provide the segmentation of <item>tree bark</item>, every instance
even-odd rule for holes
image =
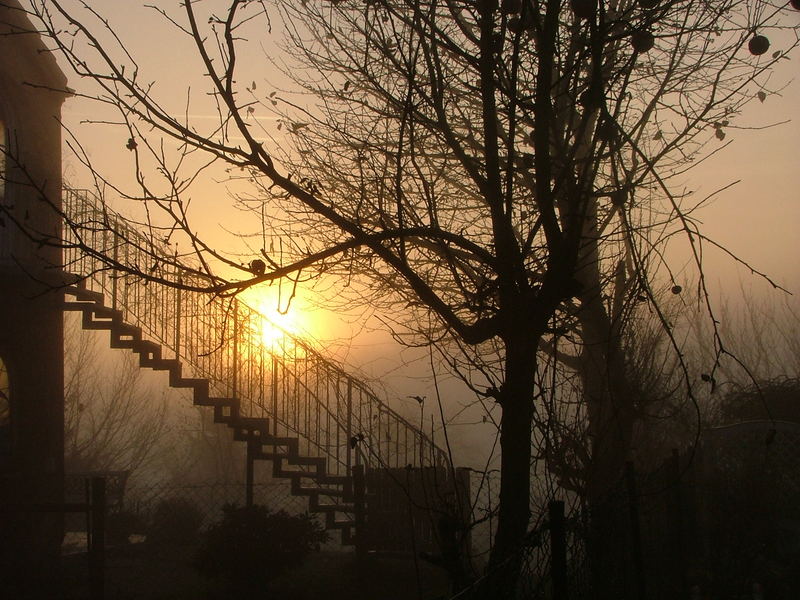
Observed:
[[[593,593],[597,599],[613,598],[624,592],[626,583],[625,565],[628,561],[625,533],[628,523],[624,518],[624,495],[620,493],[625,462],[629,456],[633,431],[634,411],[620,338],[609,318],[599,297],[586,303],[581,318],[584,342],[580,374],[589,415],[589,431],[591,443],[591,461],[586,474],[586,499],[591,512],[590,536],[588,541],[592,567]]]
[[[530,486],[531,436],[535,374],[536,370],[536,344],[532,342],[532,337],[519,336],[507,340],[506,345],[505,381],[499,395],[502,410],[500,442],[501,450],[501,478],[498,526],[489,562],[489,571],[481,596],[487,598],[509,598],[513,596],[521,569],[521,547],[527,531],[530,518]]]

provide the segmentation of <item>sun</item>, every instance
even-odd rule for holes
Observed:
[[[289,302],[287,298],[283,298],[279,291],[273,287],[263,289],[255,289],[245,294],[244,302],[262,316],[260,322],[254,323],[254,334],[262,345],[272,348],[281,345],[290,337],[301,338],[307,335],[303,321],[302,312],[294,301]]]
[[[267,311],[265,306],[257,309],[263,316],[261,320],[259,334],[261,343],[266,346],[271,347],[278,345],[289,335],[295,337],[299,336],[299,331],[293,315],[290,312],[282,313],[274,309]]]

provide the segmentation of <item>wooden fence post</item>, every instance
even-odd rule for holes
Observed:
[[[554,600],[567,600],[568,594],[567,560],[566,551],[566,532],[563,501],[551,501],[548,506],[551,547],[551,575]]]
[[[639,600],[645,600],[646,594],[645,578],[640,529],[638,503],[638,498],[636,486],[634,465],[631,461],[627,461],[625,469],[625,479],[628,497],[631,539],[631,548],[633,556],[634,573],[635,581],[635,597]]]
[[[90,523],[89,569],[90,587],[90,599],[95,600],[102,600],[104,596],[105,544],[106,483],[105,479],[100,477],[92,477],[91,482]]]
[[[673,569],[672,578],[675,582],[675,591],[677,596],[684,596],[687,592],[686,572],[684,555],[684,538],[685,524],[681,476],[680,455],[678,449],[672,449],[670,468],[668,476],[672,487],[671,497],[673,546],[671,550],[673,555]]]

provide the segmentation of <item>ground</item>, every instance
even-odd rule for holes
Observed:
[[[264,592],[263,599],[300,600],[324,599],[329,600],[432,600],[448,597],[448,584],[443,572],[422,561],[418,561],[419,577],[413,559],[407,558],[367,557],[361,566],[352,551],[336,552],[322,551],[313,553],[302,567],[276,580],[270,590]],[[202,578],[191,565],[193,549],[184,547],[158,553],[150,552],[143,543],[125,548],[113,548],[108,551],[107,558],[105,600],[228,600],[239,596],[219,583]],[[87,569],[86,554],[80,553],[64,557],[63,572],[64,577],[63,600],[88,600]]]

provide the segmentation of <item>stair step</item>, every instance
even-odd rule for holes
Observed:
[[[271,461],[278,460],[287,459],[289,458],[288,454],[284,453],[270,452],[266,452],[262,450],[255,453],[254,458],[260,460],[267,460]]]
[[[194,388],[196,393],[200,393],[204,392],[207,399],[208,395],[209,383],[207,379],[197,378],[184,378],[182,377],[174,383],[170,380],[170,386],[178,388]],[[199,404],[196,401],[195,404]]]
[[[65,289],[65,293],[75,297],[77,300],[88,301],[100,304],[104,301],[104,295],[100,292],[96,292],[85,288],[85,280],[79,283],[77,287],[69,287]]]
[[[241,428],[237,424],[233,423],[229,425],[236,428],[234,432],[234,439],[237,441],[253,441],[259,443],[268,436],[268,433],[258,428],[247,428],[249,427]]]
[[[302,466],[300,465],[317,466],[324,467],[326,464],[326,459],[322,457],[313,457],[297,455],[299,456],[290,456],[287,462],[291,465]]]
[[[128,339],[121,337],[116,337],[116,338],[112,335],[110,343],[110,348],[121,349],[128,349],[133,350],[136,344],[139,340],[135,338]]]
[[[269,440],[264,443],[265,446],[274,447],[287,447],[289,455],[296,455],[298,451],[298,439],[296,438],[281,436],[270,436]]]
[[[212,407],[221,406],[231,406],[231,403],[235,401],[231,398],[217,397],[211,397],[207,396],[204,398],[195,398],[194,404],[198,406],[208,406]]]
[[[342,530],[349,529],[355,526],[355,521],[350,519],[340,520],[336,520],[335,513],[329,512],[326,515],[326,529],[333,530]]]
[[[115,321],[121,324],[123,317],[123,313],[116,309],[99,304],[92,305],[92,311],[96,319],[109,320]]]
[[[305,471],[294,469],[283,469],[283,460],[291,461],[293,457],[292,456],[284,458],[278,457],[273,458],[273,470],[272,468],[273,477],[282,478],[311,477],[311,474]],[[309,457],[294,457],[297,462],[301,462],[303,459],[307,459]],[[324,475],[324,468],[322,466],[323,472]]]
[[[310,502],[309,511],[313,513],[325,514],[327,513],[331,514],[339,512],[340,513],[354,513],[355,509],[355,505],[343,504],[319,504],[312,507]]]
[[[352,477],[347,476],[343,475],[326,475],[315,477],[315,482],[319,484],[336,485],[342,485],[346,487],[352,483]]]
[[[343,517],[354,513],[352,477],[345,475],[327,474],[327,459],[319,456],[305,456],[300,454],[300,441],[298,437],[271,435],[269,418],[242,416],[240,412],[240,399],[228,397],[210,397],[211,382],[204,378],[182,376],[183,365],[180,358],[162,358],[163,349],[160,344],[143,338],[143,328],[126,322],[124,312],[104,305],[104,294],[86,288],[85,280],[72,287],[65,288],[65,295],[76,299],[63,301],[64,311],[80,311],[83,328],[89,330],[108,330],[111,335],[110,347],[130,350],[139,356],[139,366],[168,372],[170,387],[192,389],[194,405],[213,407],[215,422],[227,424],[233,431],[235,439],[247,442],[256,459],[272,461],[273,476],[290,479],[292,495],[308,497],[309,512],[325,515],[325,527],[330,530],[341,530],[342,545],[353,545],[355,538],[355,520]],[[320,499],[331,501],[320,503]]]
[[[313,480],[314,485],[319,486],[340,486],[344,489],[320,487],[314,488],[321,490],[334,490],[336,495],[342,495],[352,487],[352,478],[346,476],[330,475],[324,472],[319,472],[280,468],[280,476],[288,478],[308,479]],[[274,456],[269,459],[282,460],[286,460],[289,458],[284,455]],[[324,460],[320,456],[320,460]]]
[[[161,346],[155,343],[144,339],[134,344],[132,350],[139,355],[140,366],[145,367],[150,367],[156,360],[160,360],[161,356]]]
[[[86,330],[110,330],[113,326],[113,321],[109,320],[94,320],[90,311],[83,311],[82,316],[82,327]]]
[[[90,310],[95,304],[91,302],[86,302],[65,300],[62,305],[63,310],[70,311],[81,311]]]
[[[130,340],[142,341],[142,329],[124,322],[120,322],[116,324],[112,330],[112,334],[119,339],[126,339],[130,338]]]
[[[152,369],[163,371],[170,371],[170,373],[178,373],[178,378],[182,369],[180,361],[175,358],[154,358]]]
[[[239,426],[245,429],[250,429],[263,431],[267,436],[269,429],[269,419],[266,417],[240,417]]]
[[[239,417],[236,422],[230,425],[237,428],[234,434],[234,438],[240,441],[247,441],[253,439],[261,441],[262,444],[266,443],[270,436],[269,431],[269,419],[261,417]]]
[[[318,494],[309,498],[309,510],[317,510],[320,512],[341,512],[352,513],[355,509],[355,505],[352,503],[336,501],[330,502],[320,503],[320,496],[326,497],[328,494]]]
[[[292,495],[313,497],[316,496],[320,496],[332,498],[343,498],[345,494],[343,490],[331,488],[308,487],[296,486],[292,485]],[[293,483],[296,479],[292,479]]]
[[[214,405],[214,421],[217,423],[234,424],[239,417],[239,402],[232,399],[228,399],[232,403],[227,403],[223,405]]]

